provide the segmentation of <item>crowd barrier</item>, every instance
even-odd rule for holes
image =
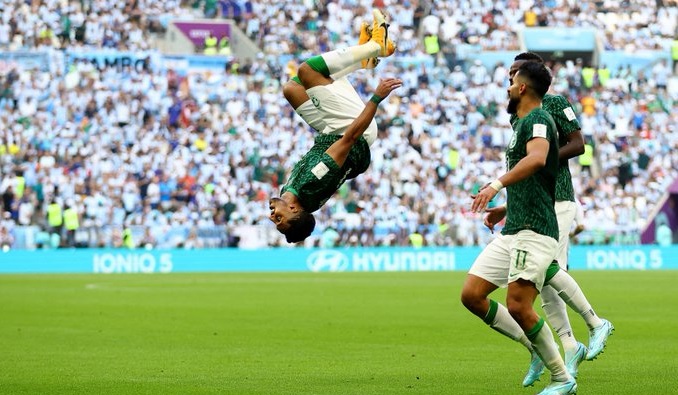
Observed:
[[[194,250],[61,249],[57,250],[11,250],[0,254],[0,274],[15,273],[153,273],[188,272],[372,272],[395,271],[467,271],[481,250],[479,247],[421,248],[376,248],[308,249],[304,248],[247,250],[233,248]],[[621,247],[605,246],[574,246],[570,252],[570,268],[577,270],[645,270],[678,269],[678,245],[669,247],[647,246],[625,246]]]

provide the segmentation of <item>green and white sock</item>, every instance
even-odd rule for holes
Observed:
[[[490,307],[483,321],[496,331],[524,345],[528,350],[532,351],[532,345],[522,329],[510,314],[505,306],[493,300],[489,300]]]
[[[574,336],[567,312],[567,306],[557,293],[552,287],[547,285],[543,287],[541,293],[542,302],[542,307],[551,325],[556,333],[559,337],[565,351],[572,351],[577,349],[577,342]]]
[[[334,80],[345,77],[355,71],[362,69],[362,65],[360,61],[355,63],[354,63],[350,66],[337,72],[330,75],[330,77]]]
[[[548,282],[548,285],[554,288],[562,299],[575,311],[582,316],[589,329],[592,329],[602,325],[602,322],[596,314],[577,283],[565,270],[558,270]]]
[[[541,317],[535,326],[524,334],[531,340],[534,349],[551,373],[551,377],[552,381],[566,381],[572,378],[567,371],[563,360],[559,352],[558,347],[553,337],[551,330],[542,318]]]
[[[312,57],[306,61],[313,69],[327,77],[340,73],[344,70],[355,67],[356,62],[360,68],[360,61],[378,56],[381,47],[375,42],[369,41],[364,44],[339,49],[316,56]]]

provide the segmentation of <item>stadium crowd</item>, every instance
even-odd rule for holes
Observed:
[[[3,0],[0,47],[50,49],[51,68],[45,72],[5,64],[0,71],[0,193],[1,199],[0,245],[60,246],[250,247],[286,244],[268,221],[268,196],[277,193],[286,176],[285,172],[311,145],[313,134],[285,101],[279,88],[294,72],[296,64],[311,54],[357,41],[354,15],[368,15],[371,3],[345,0],[327,3],[322,9],[303,1],[295,5],[264,1],[118,2],[95,0],[76,2]],[[675,27],[677,6],[659,7],[659,2],[576,2],[579,8],[571,8],[568,1],[480,1],[441,2],[434,7],[423,1],[396,2],[383,0],[381,4],[393,18],[393,33],[400,49],[394,60],[385,60],[376,71],[361,71],[351,78],[359,93],[367,98],[378,75],[393,75],[404,79],[404,87],[380,107],[380,137],[372,148],[373,163],[366,173],[348,183],[321,209],[317,230],[306,244],[377,245],[409,245],[417,234],[428,245],[474,245],[486,243],[490,236],[480,217],[469,212],[470,194],[504,168],[503,151],[512,133],[505,108],[507,64],[488,69],[481,62],[450,64],[442,54],[459,42],[476,43],[487,49],[517,49],[513,27],[531,22],[526,12],[535,2],[536,24],[606,27],[606,47],[623,48],[629,41],[642,48],[656,48],[667,26]],[[572,161],[575,189],[585,211],[587,231],[579,235],[582,243],[637,243],[639,232],[669,184],[678,177],[678,96],[666,88],[672,66],[663,62],[636,73],[626,68],[601,72],[576,61],[550,64],[556,77],[552,88],[574,103],[592,156]],[[200,15],[233,17],[262,46],[263,56],[251,61],[230,61],[222,72],[178,74],[173,70],[129,67],[98,68],[87,62],[72,63],[59,49],[101,45],[120,50],[146,50],[170,19],[181,14],[178,3]],[[421,35],[439,33],[442,44],[439,57],[426,54]],[[286,66],[275,61],[284,54],[293,55]]]
[[[190,17],[231,18],[270,55],[282,55],[313,50],[315,45],[323,46],[336,44],[344,37],[357,30],[356,21],[369,17],[372,7],[383,8],[391,17],[393,34],[399,38],[400,53],[411,54],[420,50],[419,34],[435,34],[451,48],[461,43],[476,44],[485,50],[517,50],[519,46],[516,30],[521,27],[590,27],[605,32],[604,44],[606,49],[659,49],[663,39],[674,38],[678,16],[678,2],[674,0],[601,1],[597,0],[462,0],[435,2],[428,0],[394,1],[390,0],[360,1],[355,0],[283,2],[256,0],[168,0],[162,1],[140,0],[117,2],[110,0],[1,0],[0,48],[18,49],[45,46],[68,48],[75,46],[114,48],[120,50],[150,49],[152,34],[164,31],[172,19]]]

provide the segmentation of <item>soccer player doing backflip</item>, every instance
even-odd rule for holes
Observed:
[[[364,103],[358,94],[345,77],[351,72],[361,68],[374,68],[379,58],[390,56],[395,52],[395,46],[388,36],[388,27],[384,15],[378,10],[374,10],[371,32],[364,24],[361,29],[361,38],[358,45],[329,52],[309,58],[299,68],[297,79],[286,84],[284,88],[285,97],[306,122],[318,132],[311,149],[295,165],[281,191],[281,195],[270,199],[270,219],[290,243],[302,241],[311,234],[315,226],[315,219],[312,213],[320,208],[338,189],[347,179],[351,179],[366,171],[371,161],[370,146],[377,138],[377,126],[374,118],[379,103],[402,84],[401,79],[391,78],[381,79],[368,103]]]

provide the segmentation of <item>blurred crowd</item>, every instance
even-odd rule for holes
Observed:
[[[460,0],[435,2],[431,0],[346,0],[324,1],[305,0],[297,2],[257,0],[135,0],[122,2],[110,0],[1,0],[0,48],[18,49],[48,46],[57,48],[88,47],[114,48],[120,50],[152,49],[152,34],[165,31],[171,19],[198,17],[234,19],[242,30],[268,54],[279,55],[323,52],[328,47],[347,39],[351,40],[361,19],[370,17],[373,6],[384,9],[391,18],[391,29],[399,41],[399,50],[405,54],[417,54],[421,49],[418,40],[421,34],[435,34],[451,49],[462,43],[478,45],[484,50],[519,50],[517,32],[523,27],[591,27],[604,33],[605,49],[659,49],[663,39],[673,38],[678,22],[678,0],[637,0],[631,1],[603,0]]]
[[[180,0],[165,0],[161,1],[143,0],[120,1],[106,0],[0,0],[0,48],[13,50],[52,47],[57,48],[108,48],[120,50],[141,50],[150,49],[151,34],[165,31],[171,19],[183,16]]]
[[[504,171],[503,151],[512,133],[505,110],[508,63],[489,68],[479,62],[461,62],[451,67],[442,54],[427,55],[421,35],[436,33],[453,48],[456,43],[474,42],[486,48],[517,49],[514,27],[532,22],[526,11],[535,11],[537,25],[606,27],[606,46],[622,48],[631,41],[638,47],[655,48],[657,37],[673,34],[678,8],[655,1],[618,2],[598,1],[493,1],[473,0],[452,2],[339,0],[316,7],[315,2],[223,1],[4,1],[0,29],[0,48],[52,46],[50,71],[29,70],[14,66],[0,68],[0,245],[54,246],[250,247],[287,245],[268,221],[268,197],[277,194],[291,167],[312,145],[313,133],[285,102],[279,86],[294,74],[295,65],[311,54],[356,42],[358,15],[368,17],[372,4],[387,9],[400,52],[373,71],[358,71],[350,77],[357,91],[367,99],[380,75],[394,75],[404,79],[404,86],[379,107],[379,138],[372,148],[372,164],[366,173],[345,184],[316,215],[319,225],[307,245],[408,245],[415,242],[430,245],[476,245],[486,243],[491,236],[478,215],[469,212],[470,194]],[[672,74],[671,64],[662,61],[642,71],[592,69],[578,60],[550,64],[555,76],[552,92],[565,95],[575,107],[594,160],[571,159],[575,190],[584,210],[586,230],[578,236],[581,243],[634,243],[669,184],[678,177],[678,95],[667,86]],[[162,31],[170,19],[188,12],[200,16],[234,18],[262,47],[264,55],[252,61],[231,60],[222,71],[180,75],[174,71],[123,66],[100,69],[87,62],[72,63],[57,47],[106,46],[117,49],[147,49],[154,33]],[[286,65],[275,61],[282,54],[293,55]]]

